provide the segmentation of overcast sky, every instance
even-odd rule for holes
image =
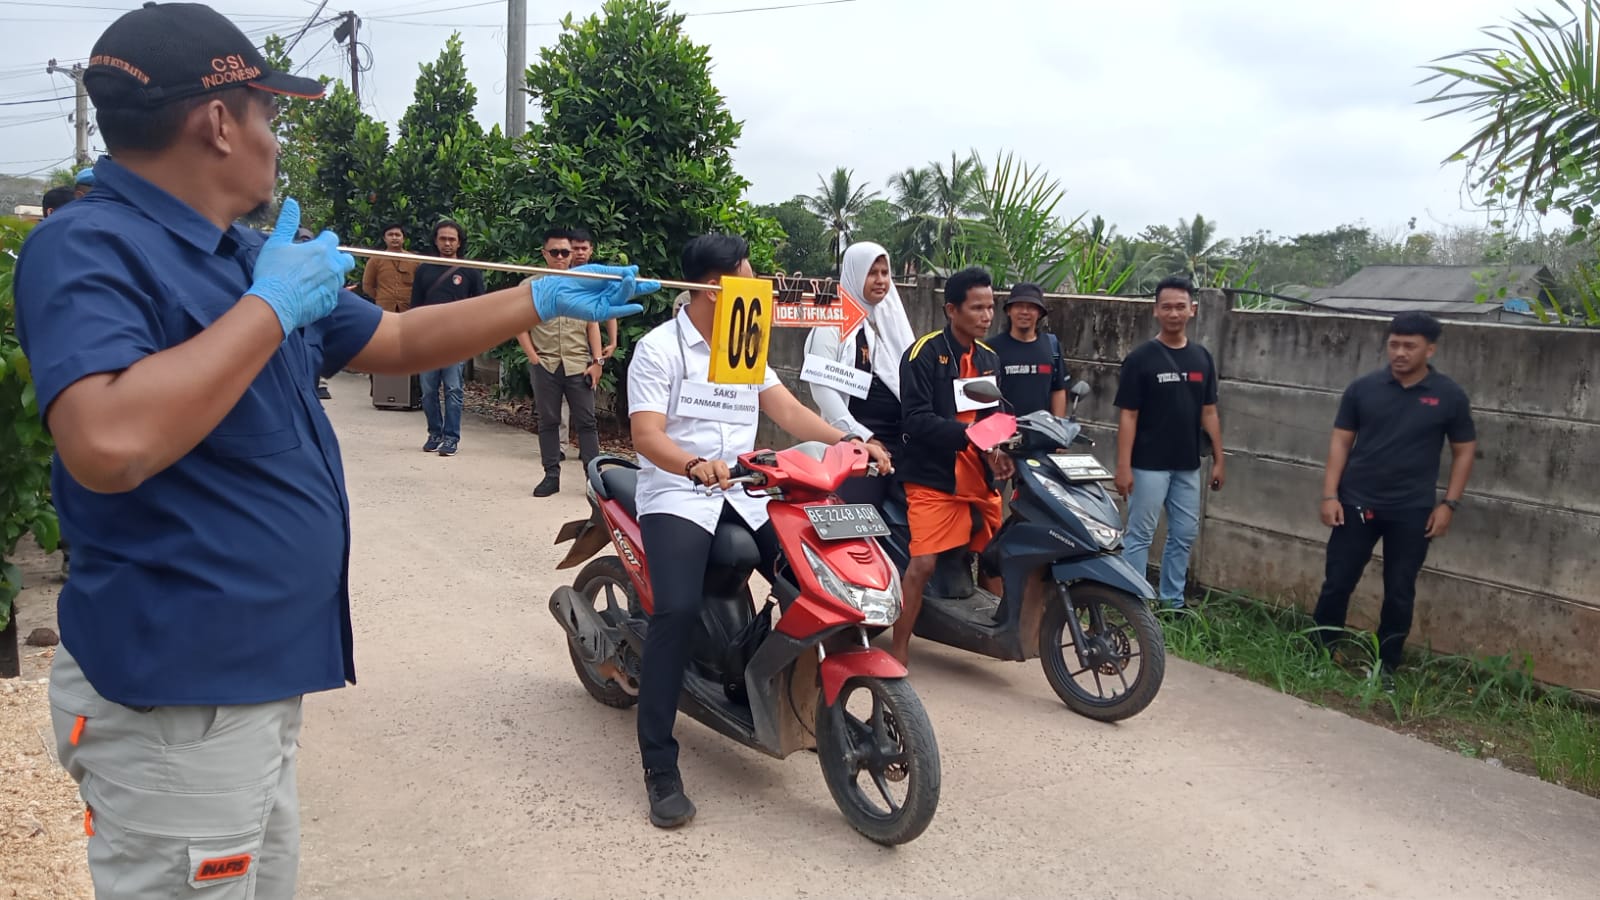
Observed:
[[[712,51],[714,80],[745,127],[735,158],[758,203],[816,190],[818,175],[842,164],[880,190],[892,172],[975,148],[987,159],[1003,148],[1045,168],[1066,187],[1069,213],[1096,212],[1127,233],[1201,212],[1234,237],[1264,229],[1290,235],[1362,220],[1381,231],[1401,230],[1413,216],[1421,228],[1483,221],[1462,205],[1460,165],[1440,167],[1468,134],[1466,119],[1427,120],[1421,66],[1440,55],[1484,43],[1477,30],[1516,14],[1517,0],[1349,0],[1300,4],[1269,0],[981,0],[852,0],[824,5],[689,17],[685,28]],[[0,107],[0,173],[46,171],[73,151],[70,83],[44,73],[45,58],[83,59],[102,30],[132,3],[122,0],[0,1],[11,58],[0,66],[0,103],[64,95],[68,100]],[[467,0],[332,0],[329,10],[356,9],[372,58],[361,87],[370,111],[393,125],[409,103],[419,63],[435,59],[452,27],[461,31],[484,126],[505,121],[505,3]],[[297,31],[318,0],[216,0],[213,4],[253,34]],[[328,24],[308,31],[293,55],[312,74],[340,75],[344,58]],[[601,3],[529,1],[529,59],[560,32],[552,23],[569,11],[581,18]],[[806,0],[678,0],[674,8],[693,15]]]

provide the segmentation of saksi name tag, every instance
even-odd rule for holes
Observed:
[[[831,388],[856,398],[866,398],[870,391],[872,375],[834,360],[819,356],[808,354],[805,358],[800,379],[809,383]]]
[[[676,412],[678,416],[733,425],[751,425],[757,423],[759,411],[758,392],[747,387],[683,381],[680,386]]]

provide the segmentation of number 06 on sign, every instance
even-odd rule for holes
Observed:
[[[710,382],[718,384],[758,385],[763,382],[767,366],[773,299],[773,283],[764,279],[735,277],[722,277],[721,292],[717,299],[711,353]]]

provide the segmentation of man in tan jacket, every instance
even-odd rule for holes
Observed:
[[[362,293],[387,312],[403,312],[410,307],[413,279],[418,263],[374,257],[367,262],[362,279]],[[405,252],[405,235],[402,225],[392,224],[385,228],[383,235],[386,250],[397,253]]]
[[[599,453],[594,394],[602,372],[600,333],[598,324],[557,316],[516,337],[529,360],[529,372],[538,423],[541,461],[545,476],[532,492],[535,497],[547,497],[559,492],[560,463],[563,458],[560,434],[563,400],[571,411],[578,440],[581,460],[585,465]],[[568,231],[553,228],[545,234],[542,251],[547,268],[569,269],[573,255]]]

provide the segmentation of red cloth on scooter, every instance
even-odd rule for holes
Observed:
[[[913,557],[934,554],[965,545],[976,551],[985,548],[1000,526],[1002,516],[1001,497],[990,488],[986,468],[979,450],[970,444],[957,456],[955,467],[956,493],[949,494],[921,485],[907,483],[905,487],[911,536],[910,552]],[[977,377],[970,350],[960,358],[960,377]],[[976,422],[976,410],[956,413],[957,420],[969,424]],[[971,509],[976,506],[982,520],[975,532]]]

